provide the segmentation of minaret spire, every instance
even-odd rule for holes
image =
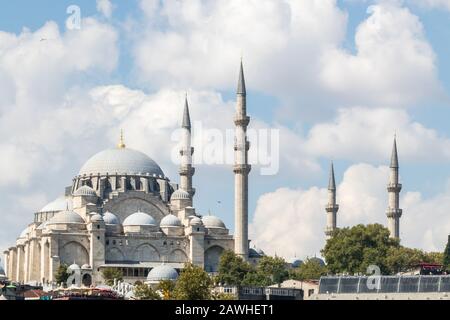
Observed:
[[[124,144],[124,140],[123,129],[121,129],[120,138],[120,140],[118,144],[118,148],[121,149],[125,149],[126,147],[125,142]]]
[[[191,136],[191,125],[187,93],[186,93],[184,110],[183,115],[181,128],[182,130],[182,141],[180,151],[181,159],[181,163],[179,172],[180,176],[180,188],[189,193],[190,197],[190,201],[189,206],[193,206],[193,198],[196,190],[192,186],[192,178],[195,172],[195,168],[193,168],[192,163],[192,156],[194,152],[194,148],[192,147]]]
[[[241,60],[237,92],[236,114],[234,118],[235,128],[235,162],[234,166],[235,184],[235,253],[246,260],[248,259],[249,246],[248,231],[248,176],[252,168],[248,163],[248,153],[250,145],[247,139],[247,128],[251,118],[247,116],[246,107],[246,91],[243,64]]]
[[[386,212],[388,219],[388,229],[389,229],[391,238],[395,238],[399,239],[400,234],[399,230],[400,224],[400,218],[402,215],[402,209],[400,209],[399,202],[400,193],[402,186],[399,182],[399,167],[397,147],[396,138],[396,134],[394,137],[393,147],[391,157],[390,170],[390,174],[389,183],[387,187],[388,192],[389,196],[389,203],[388,208]]]
[[[330,239],[333,233],[337,227],[337,213],[339,209],[339,206],[336,201],[336,185],[335,180],[334,167],[333,162],[331,162],[330,169],[329,179],[328,192],[328,203],[326,207],[327,217],[327,225],[325,230],[326,240]]]

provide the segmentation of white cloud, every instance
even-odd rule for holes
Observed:
[[[381,108],[376,109],[364,108],[340,109],[336,118],[329,122],[319,123],[313,126],[309,132],[306,143],[306,148],[311,155],[337,159],[344,159],[353,161],[380,162],[388,163],[390,155],[394,133],[397,133],[399,153],[400,159],[411,162],[441,162],[450,160],[450,141],[446,136],[441,136],[433,129],[427,128],[411,119],[405,110]]]
[[[294,190],[286,188],[279,189],[274,192],[262,195],[259,200],[251,226],[251,237],[256,245],[271,254],[275,253],[287,257],[291,257],[295,254],[302,259],[315,254],[319,255],[325,243],[324,229],[326,222],[326,214],[324,209],[327,199],[327,190],[313,187],[307,190]],[[346,170],[342,181],[338,186],[338,202],[340,206],[338,214],[338,227],[344,227],[359,224],[378,223],[386,225],[387,192],[386,187],[388,179],[389,168],[383,166],[377,167],[366,164],[358,164],[350,167]],[[419,248],[430,251],[442,251],[445,246],[450,226],[450,219],[447,209],[450,205],[450,189],[446,189],[441,193],[425,200],[419,192],[403,192],[401,199],[401,206],[403,210],[400,227],[402,243],[407,246]]]
[[[111,1],[109,0],[96,0],[97,4],[96,6],[98,11],[103,14],[106,18],[111,18],[113,13],[114,7]]]
[[[450,0],[409,0],[409,2],[416,4],[419,6],[427,8],[441,8],[445,9],[450,10]]]

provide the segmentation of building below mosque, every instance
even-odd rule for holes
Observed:
[[[99,152],[83,165],[64,194],[34,214],[34,221],[24,229],[13,246],[4,252],[6,276],[12,281],[23,283],[55,283],[55,274],[60,265],[65,264],[78,272],[84,286],[102,283],[102,269],[107,268],[121,269],[125,280],[130,282],[146,280],[151,270],[163,264],[179,272],[187,261],[202,267],[208,272],[217,272],[220,255],[225,250],[232,250],[255,263],[263,252],[248,248],[248,175],[247,152],[249,147],[245,131],[249,121],[245,108],[245,84],[242,66],[239,79],[237,112],[235,123],[239,130],[238,140],[244,143],[244,148],[235,145],[235,151],[243,162],[236,163],[233,168],[236,178],[236,200],[237,238],[233,237],[223,222],[217,217],[199,214],[193,206],[194,190],[191,180],[196,170],[192,167],[191,124],[187,97],[183,114],[180,177],[180,185],[172,183],[155,161],[143,153],[126,147],[122,137],[117,147]]]

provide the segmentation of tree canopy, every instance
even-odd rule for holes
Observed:
[[[66,287],[66,283],[70,275],[68,272],[68,266],[65,264],[61,264],[57,269],[55,276],[55,280],[58,284],[62,284]]]
[[[106,268],[102,270],[102,275],[107,285],[111,286],[114,284],[114,280],[121,281],[123,280],[123,276],[122,271],[116,268]]]
[[[148,285],[140,282],[136,282],[134,288],[134,295],[137,299],[142,300],[161,300],[161,298],[159,294]]]
[[[445,249],[443,255],[442,259],[442,263],[447,270],[449,270],[450,268],[450,235],[448,238],[448,241]]]
[[[327,267],[321,264],[315,259],[307,259],[304,263],[297,268],[293,269],[290,273],[291,278],[302,281],[307,280],[319,279],[321,276],[325,276],[328,272]]]
[[[190,263],[187,263],[181,273],[176,283],[173,294],[175,300],[207,300],[211,299],[211,294],[213,282],[210,276],[200,267],[194,265]]]

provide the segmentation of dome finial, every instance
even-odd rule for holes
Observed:
[[[124,144],[123,129],[121,129],[120,140],[118,146],[119,149],[125,149],[126,147],[125,142]]]

